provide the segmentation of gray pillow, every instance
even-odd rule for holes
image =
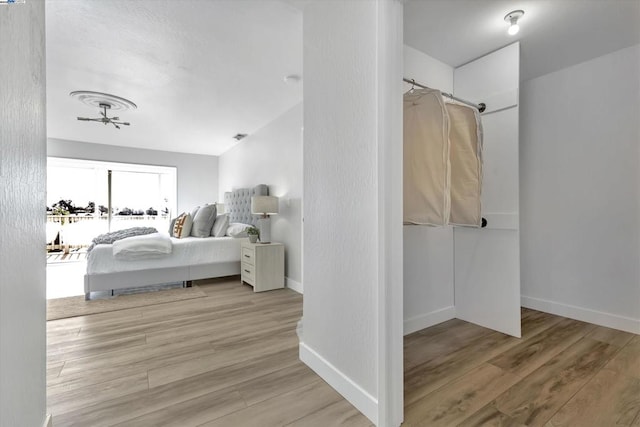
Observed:
[[[175,224],[177,218],[172,218],[170,222],[169,233],[170,236],[173,236],[173,232]]]
[[[193,220],[193,224],[191,230],[191,236],[198,237],[209,237],[211,233],[216,217],[216,205],[212,204],[210,205],[208,204],[199,208]]]
[[[216,237],[222,237],[226,234],[229,224],[229,216],[226,214],[218,215],[211,231],[211,236]]]

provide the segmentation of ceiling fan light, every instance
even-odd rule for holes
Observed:
[[[91,91],[75,91],[70,93],[70,95],[86,105],[99,108],[101,117],[97,118],[89,118],[79,117],[76,119],[83,121],[89,121],[102,122],[105,126],[108,124],[112,124],[116,129],[120,129],[120,125],[130,126],[128,122],[120,122],[120,117],[108,117],[107,110],[117,111],[120,110],[137,109],[137,105],[131,101],[118,96],[104,93]]]

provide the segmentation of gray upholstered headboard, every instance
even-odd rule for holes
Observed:
[[[224,197],[225,211],[229,216],[229,222],[235,222],[256,225],[258,217],[260,216],[251,214],[251,197],[258,195],[268,195],[268,185],[261,184],[252,188],[246,189],[239,189],[229,192],[225,192]]]

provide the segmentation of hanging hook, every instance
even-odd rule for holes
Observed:
[[[413,94],[415,90],[415,79],[411,79],[411,84],[412,84],[411,88],[409,92]]]

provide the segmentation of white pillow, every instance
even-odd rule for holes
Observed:
[[[191,230],[193,221],[192,220],[191,214],[186,213],[182,213],[176,220],[172,232],[172,237],[180,238],[189,237]]]
[[[236,238],[241,238],[248,237],[247,229],[252,227],[252,225],[240,223],[230,223],[227,229],[227,235]]]
[[[214,223],[213,227],[211,231],[211,236],[216,237],[224,237],[227,232],[229,225],[229,218],[227,214],[218,215]]]

